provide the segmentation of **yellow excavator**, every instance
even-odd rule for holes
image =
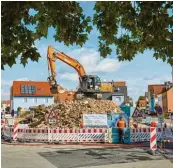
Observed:
[[[55,53],[55,49],[51,46],[48,46],[47,54],[48,68],[49,74],[48,81],[51,87],[50,86],[50,90],[52,94],[63,93],[65,90],[59,85],[58,84],[56,78],[56,59],[58,59],[63,62],[74,68],[78,73],[79,79],[79,86],[76,95],[76,99],[81,99],[87,97],[98,99],[102,99],[101,82],[100,78],[96,75],[87,75],[83,66],[76,60],[72,58],[64,53],[57,50]]]

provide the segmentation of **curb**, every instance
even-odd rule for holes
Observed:
[[[95,144],[87,144],[83,143],[79,144],[69,144],[71,143],[63,144],[54,144],[50,143],[52,144],[44,143],[25,143],[9,142],[1,142],[1,146],[3,143],[4,145],[15,146],[27,146],[36,147],[34,146],[41,147],[52,147],[50,146],[55,147],[56,145],[56,147],[60,146],[59,147],[67,146],[71,147],[69,146],[81,146],[86,147],[84,146],[89,147],[95,147],[110,148],[110,147],[113,148],[135,148],[140,147],[149,149],[150,148],[149,145],[139,144],[141,143],[135,144],[97,144],[99,143]],[[166,147],[163,149],[173,149],[173,147]]]
[[[32,143],[19,143],[15,142],[15,143],[2,142],[0,143],[6,145],[21,146],[46,146],[44,147],[49,146],[89,146],[93,147],[91,146],[106,147],[118,147],[116,148],[121,147],[119,148],[124,147],[134,147],[132,148],[137,147],[148,147],[148,146],[140,144],[83,144],[85,143],[77,144],[51,144],[45,143],[47,144],[36,143],[38,144]]]

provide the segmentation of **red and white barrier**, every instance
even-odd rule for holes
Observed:
[[[16,141],[17,140],[18,128],[18,123],[16,121],[14,124],[14,128],[13,132],[14,130],[13,136],[13,140]]]
[[[18,134],[17,138],[19,141],[32,142],[48,142],[48,129],[46,128],[47,129],[31,128],[25,128],[23,129],[18,129]]]
[[[30,128],[16,127],[14,128],[5,126],[3,132],[6,137],[13,138],[14,140],[18,139],[17,140],[25,142],[52,142],[56,143],[63,142],[77,142],[81,143],[86,142],[108,142],[108,128],[93,128],[73,129],[67,129],[51,128],[53,129],[45,128],[44,129],[38,128]],[[150,141],[150,128],[140,128],[136,129],[132,129],[130,134],[131,138],[131,142],[139,142]],[[163,134],[163,128],[156,128],[156,140],[160,140]],[[20,126],[19,123],[18,126]]]
[[[78,129],[52,129],[51,131],[50,129],[49,140],[49,141],[54,142],[78,142]]]
[[[2,133],[5,125],[5,120],[3,119],[1,119],[1,131]]]
[[[34,141],[47,142],[79,142],[108,142],[108,133],[107,129],[103,128],[94,128],[76,129],[41,129],[35,128],[37,129],[30,128],[28,129],[18,129],[18,134],[17,139],[20,141]]]
[[[150,128],[138,128],[136,129],[131,129],[131,133],[130,134],[131,138],[131,142],[139,142],[150,141]],[[159,140],[161,139],[163,131],[163,128],[156,128],[157,136],[156,134],[156,139]]]
[[[154,151],[155,150],[157,149],[157,145],[156,134],[156,127],[151,127],[150,130],[150,149]]]
[[[83,129],[79,129],[78,137],[78,141],[81,142],[108,142],[108,129],[104,128],[87,128]]]

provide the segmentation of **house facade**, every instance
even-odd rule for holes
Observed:
[[[128,96],[126,82],[124,81],[120,81],[116,82],[113,82],[112,88],[112,92],[103,93],[103,99],[111,100],[116,104],[120,106],[120,105],[124,105],[125,104],[128,102]]]
[[[157,84],[155,85],[148,85],[148,96],[149,108],[151,112],[154,112],[155,110],[155,106],[157,102],[158,104],[158,98],[157,96],[165,90],[165,85],[163,84]]]
[[[162,107],[163,111],[163,113],[168,113],[173,112],[173,87],[169,88],[167,88],[167,90],[158,95],[159,101],[159,103],[158,104]]]
[[[13,84],[11,88],[11,92],[10,96],[11,102],[11,109],[14,109],[12,110],[17,111],[18,107],[21,107],[23,111],[24,110],[30,110],[28,109],[32,106],[44,105],[43,104],[46,106],[53,104],[54,104],[54,98],[50,91],[50,86],[48,82],[27,81],[26,81],[13,81]]]

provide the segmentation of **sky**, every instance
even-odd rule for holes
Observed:
[[[24,80],[43,81],[47,81],[48,73],[47,62],[46,57],[47,51],[47,47],[50,45],[59,50],[78,60],[84,67],[88,75],[89,74],[98,75],[102,81],[126,81],[128,91],[128,95],[132,97],[136,101],[140,95],[144,95],[147,90],[148,84],[162,84],[166,81],[172,81],[171,66],[166,63],[164,63],[160,60],[156,60],[153,56],[153,52],[147,50],[143,54],[139,54],[130,62],[127,61],[123,62],[119,62],[117,59],[114,45],[112,54],[106,58],[101,58],[100,54],[98,51],[98,41],[97,37],[99,33],[95,26],[89,36],[89,39],[83,47],[72,46],[68,47],[61,43],[55,42],[53,38],[54,30],[50,27],[47,39],[43,38],[39,41],[35,41],[35,45],[41,55],[39,62],[35,62],[29,61],[25,68],[20,64],[18,59],[16,66],[15,64],[12,68],[5,66],[5,70],[1,72],[1,100],[8,100],[10,97],[10,87],[14,80]],[[78,85],[78,79],[77,72],[72,68],[57,59],[56,63],[57,69],[57,77],[58,83],[67,89],[76,89]],[[87,16],[92,16],[93,12],[93,2],[81,2],[81,6]]]

